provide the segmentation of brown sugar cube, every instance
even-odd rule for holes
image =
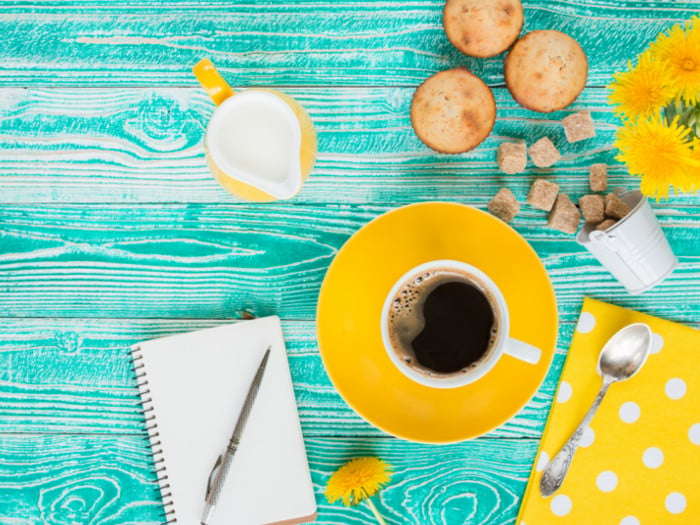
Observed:
[[[590,166],[589,175],[589,183],[592,191],[605,191],[607,188],[607,165],[603,163],[595,164]]]
[[[549,138],[543,137],[532,145],[528,150],[528,152],[534,164],[538,167],[549,167],[551,166],[561,159],[561,155],[556,147]]]
[[[521,172],[525,170],[527,162],[526,146],[524,142],[504,142],[499,145],[497,156],[497,162],[500,170],[508,174],[513,174]]]
[[[589,111],[581,111],[570,115],[561,120],[564,127],[565,134],[568,142],[573,143],[590,138],[595,137],[596,134],[593,120]]]
[[[585,221],[585,222],[598,223],[602,222],[605,218],[605,203],[603,195],[593,194],[583,196],[578,200],[578,204]]]
[[[550,211],[555,203],[559,189],[559,185],[544,179],[536,179],[531,186],[527,199],[528,204],[538,209],[546,211]]]
[[[611,227],[612,226],[617,223],[617,220],[613,219],[606,219],[598,224],[595,229],[600,231],[604,231]]]
[[[551,228],[570,234],[576,233],[581,217],[578,209],[566,194],[559,194],[556,200],[553,208],[548,218],[547,225]]]
[[[630,207],[615,194],[610,192],[605,198],[605,215],[609,217],[617,219],[621,219],[625,217],[630,211]]]
[[[493,198],[488,205],[488,210],[497,217],[506,222],[510,222],[520,210],[520,206],[514,194],[507,188],[502,188]]]

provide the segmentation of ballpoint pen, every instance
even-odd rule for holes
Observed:
[[[207,525],[219,500],[225,481],[227,477],[243,431],[245,427],[260,386],[270,353],[270,347],[268,347],[264,355],[249,389],[235,427],[228,444],[225,450],[216,460],[209,477],[205,498],[205,506],[201,520],[201,525]]]

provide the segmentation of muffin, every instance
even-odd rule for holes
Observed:
[[[538,30],[527,34],[515,44],[505,59],[504,69],[506,84],[514,99],[525,108],[545,113],[563,109],[574,101],[584,88],[586,83],[588,68],[587,58],[581,46],[571,37],[558,31],[550,30]]]
[[[496,105],[492,92],[484,82],[465,68],[456,68],[437,73],[425,80],[415,91],[411,106],[411,122],[415,132],[421,141],[434,150],[444,153],[463,153],[476,147],[489,135],[495,123]]]
[[[506,50],[518,37],[522,29],[524,18],[522,5],[520,0],[447,0],[443,12],[443,26],[450,42],[459,50],[467,55],[475,57],[489,57],[497,55]]]

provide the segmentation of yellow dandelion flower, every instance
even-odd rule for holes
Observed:
[[[613,110],[624,117],[632,118],[652,116],[659,113],[662,107],[672,100],[676,93],[675,87],[669,82],[669,76],[668,65],[664,62],[655,58],[651,53],[645,51],[639,58],[635,68],[629,62],[629,71],[616,73],[613,76],[614,81],[607,87],[612,90],[609,96],[609,101],[617,106]]]
[[[677,92],[686,103],[694,105],[700,97],[700,26],[697,18],[693,18],[683,27],[679,25],[673,26],[667,33],[661,33],[650,47],[652,55],[668,64],[668,79],[674,86]]]
[[[391,467],[380,459],[372,457],[359,457],[350,461],[337,470],[328,481],[325,494],[331,504],[340,498],[345,506],[355,505],[377,493],[391,478]]]
[[[687,185],[684,191],[693,192],[697,191],[700,187],[700,167],[696,166],[693,166],[693,169],[688,172],[688,178]],[[691,146],[693,154],[693,158],[700,166],[700,139],[696,137],[692,140]]]
[[[616,146],[620,151],[617,159],[627,164],[630,173],[642,177],[640,189],[646,195],[658,198],[667,197],[671,186],[686,192],[694,185],[692,171],[700,165],[700,161],[694,158],[690,140],[688,140],[689,128],[678,123],[677,119],[668,125],[659,117],[647,119],[639,119],[619,129],[616,134]]]

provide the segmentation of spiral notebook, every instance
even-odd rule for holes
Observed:
[[[131,352],[164,506],[165,522],[181,525],[199,525],[210,471],[225,447],[233,430],[249,387],[266,348],[271,347],[270,357],[259,391],[224,488],[224,493],[209,525],[258,525],[276,523],[292,524],[313,521],[316,516],[316,502],[299,421],[280,322],[277,317],[267,317],[143,342],[132,347]]]

